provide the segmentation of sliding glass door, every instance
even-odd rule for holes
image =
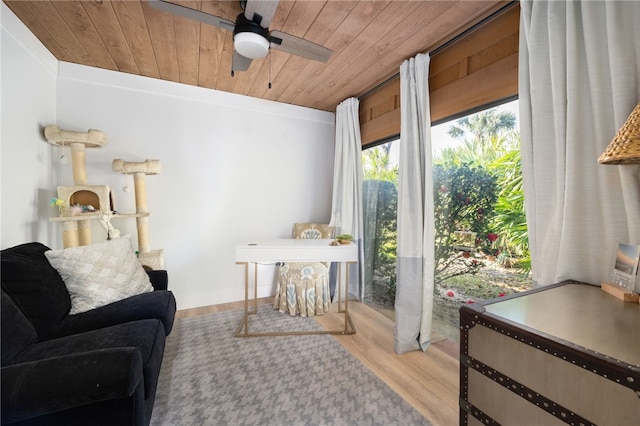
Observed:
[[[513,101],[432,127],[434,174],[434,210],[436,227],[434,317],[434,333],[458,342],[458,310],[461,304],[479,302],[531,288],[529,254],[520,165],[520,149],[517,125],[517,101]],[[398,154],[400,140],[391,140],[363,151],[364,252],[365,260],[365,303],[393,318],[396,283],[396,239]]]

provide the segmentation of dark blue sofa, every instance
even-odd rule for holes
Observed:
[[[147,271],[155,291],[135,296],[76,315],[68,315],[72,304],[67,290],[59,274],[50,264],[44,254],[49,248],[39,243],[28,243],[0,251],[2,284],[1,305],[1,424],[30,425],[148,425],[151,417],[166,337],[171,332],[176,310],[175,298],[167,288],[168,281],[166,271]]]

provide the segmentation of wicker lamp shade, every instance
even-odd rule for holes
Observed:
[[[620,129],[612,141],[597,161],[602,164],[640,164],[640,103],[634,109],[624,124]]]

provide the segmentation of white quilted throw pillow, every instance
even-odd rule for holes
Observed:
[[[120,238],[85,246],[74,247],[61,250],[51,250],[44,253],[51,264],[60,274],[70,294],[72,307],[69,314],[77,314],[83,312],[139,294],[149,292],[153,290],[148,276],[138,259],[133,249],[130,235],[126,235]]]

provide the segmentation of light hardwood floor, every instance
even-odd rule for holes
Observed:
[[[444,339],[436,339],[426,352],[416,351],[399,355],[394,352],[393,334],[394,322],[383,314],[359,302],[349,301],[349,309],[356,331],[355,335],[333,335],[339,342],[434,425],[450,426],[458,424],[459,418],[458,409],[459,369],[457,344]],[[176,318],[184,318],[211,313],[243,308],[243,301],[178,311]],[[340,329],[344,323],[344,315],[332,312],[315,318],[318,323],[326,329]],[[271,303],[272,298],[262,298],[257,303]]]

